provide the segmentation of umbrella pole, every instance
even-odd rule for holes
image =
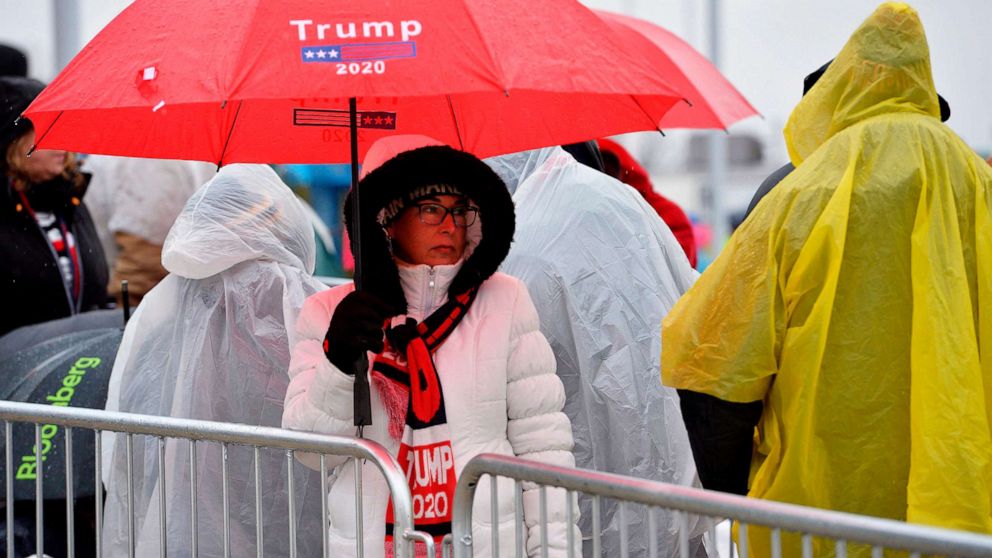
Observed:
[[[352,240],[354,263],[354,280],[356,291],[362,288],[363,273],[361,248],[360,199],[358,188],[358,136],[357,101],[355,97],[350,97],[349,103],[351,163],[351,179],[352,195],[351,220],[354,225],[352,229],[354,236]],[[363,354],[356,362],[354,368],[355,373],[354,394],[354,424],[357,428],[357,435],[362,438],[364,426],[372,424],[369,386],[368,379],[368,361],[367,356]]]
[[[131,313],[130,306],[128,280],[121,280],[121,290],[123,313],[124,326],[126,327],[128,321],[129,321]]]

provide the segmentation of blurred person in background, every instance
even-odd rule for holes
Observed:
[[[227,165],[188,200],[165,240],[161,261],[170,274],[147,294],[127,326],[111,375],[106,406],[107,410],[274,427],[280,425],[293,337],[290,330],[307,297],[326,288],[312,277],[315,258],[314,233],[298,199],[267,165]],[[220,556],[223,548],[219,533],[229,518],[231,556],[256,556],[254,455],[251,447],[231,445],[227,450],[230,516],[224,517],[220,444],[197,444],[197,533],[191,532],[190,469],[188,443],[183,440],[167,440],[165,471],[159,470],[157,442],[152,437],[133,438],[135,548],[137,557],[159,554],[159,496],[164,489],[168,522],[166,534],[169,555],[188,555],[194,535],[201,555]],[[263,550],[266,556],[290,556],[287,462],[283,450],[261,449]],[[124,440],[109,432],[105,435],[103,476],[107,489],[103,535],[104,550],[111,556],[128,555],[128,468]],[[295,465],[294,472],[298,553],[302,556],[318,556],[321,542],[320,475]]]
[[[606,172],[602,153],[599,145],[596,140],[587,140],[589,141],[562,145],[562,149],[573,157],[577,162],[600,172]]]
[[[107,263],[91,217],[83,200],[90,176],[80,172],[74,155],[60,150],[38,150],[27,156],[35,141],[35,132],[30,120],[18,118],[44,87],[43,83],[29,78],[0,77],[0,174],[4,183],[0,186],[0,289],[0,298],[7,306],[0,318],[0,335],[18,327],[64,317],[107,306]]]
[[[202,162],[89,155],[84,162],[82,167],[93,175],[87,194],[87,203],[110,267],[108,292],[121,304],[121,280],[127,280],[130,306],[135,306],[167,273],[161,262],[162,246],[171,227],[191,194],[216,173],[216,165]]]
[[[344,197],[350,185],[350,164],[282,164],[273,166],[277,173],[305,202],[305,208],[310,213],[316,234],[317,252],[315,275],[320,276],[341,277],[346,273],[342,262],[343,253],[337,248],[342,245],[342,206]]]
[[[664,383],[677,389],[703,487],[760,498],[983,533],[992,533],[992,447],[989,381],[992,370],[992,170],[941,119],[940,103],[933,83],[927,39],[917,13],[904,3],[884,3],[864,22],[793,111],[784,132],[794,169],[757,205],[716,260],[664,320],[662,366]],[[768,530],[748,526],[749,549],[760,557],[771,552]],[[783,534],[782,555],[799,555],[801,541]],[[833,554],[833,541],[815,539],[814,554]],[[870,556],[870,547],[848,545],[848,556]]]

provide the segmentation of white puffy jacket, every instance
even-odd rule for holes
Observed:
[[[434,355],[441,383],[457,474],[478,453],[493,453],[516,456],[566,467],[573,467],[571,426],[563,410],[564,390],[555,372],[555,358],[539,327],[538,315],[525,287],[519,280],[498,272],[483,283],[468,314]],[[290,369],[291,382],[286,397],[283,426],[291,429],[341,435],[353,435],[353,378],[333,366],[323,354],[322,342],[336,305],[354,288],[350,283],[315,295],[307,299],[297,324],[298,342],[293,351]],[[459,270],[459,265],[399,267],[400,280],[408,305],[408,314],[394,317],[394,326],[409,316],[419,321],[447,301],[448,286]],[[355,473],[353,463],[328,460],[328,465],[339,465],[329,492],[330,503],[329,536],[334,557],[356,554],[354,509]],[[388,488],[373,464],[363,464],[363,531],[366,556],[379,556],[383,551]],[[474,556],[491,556],[490,483],[480,483],[473,510]],[[515,538],[513,480],[500,479],[498,486],[500,554],[512,553]],[[550,556],[566,554],[565,496],[562,490],[548,490],[548,507]],[[535,486],[524,484],[524,516],[527,527],[527,554],[540,554],[539,492]],[[388,434],[386,411],[373,385],[372,400],[373,425],[365,429],[365,436],[397,454],[399,443]],[[306,465],[319,469],[318,460],[300,456]],[[577,527],[573,525],[577,545],[580,539]]]

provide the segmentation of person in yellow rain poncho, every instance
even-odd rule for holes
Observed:
[[[664,320],[662,362],[663,383],[680,390],[683,413],[703,485],[745,492],[754,497],[986,533],[992,532],[992,437],[992,169],[940,120],[925,34],[916,12],[906,4],[888,3],[879,7],[857,30],[824,75],[795,108],[784,131],[792,163],[798,167],[761,201],[719,256]],[[751,551],[767,555],[769,534],[749,528]],[[783,555],[797,555],[798,537],[783,539]],[[833,554],[825,543],[816,555]],[[741,437],[746,457],[740,466]]]

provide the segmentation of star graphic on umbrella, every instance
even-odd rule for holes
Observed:
[[[329,57],[333,59],[339,58],[338,57],[339,52],[335,49],[331,49],[329,52]]]
[[[393,123],[393,117],[391,116],[387,116],[385,119],[385,123],[388,125],[392,125]]]
[[[323,59],[326,57],[326,50],[325,52],[322,48],[321,50],[318,50],[317,53],[318,58]]]
[[[369,116],[365,116],[364,118],[364,122],[366,125],[370,125],[372,122],[372,118]]]
[[[382,123],[382,119],[380,116],[376,116],[375,118],[375,122],[377,125],[381,125]]]
[[[314,52],[311,50],[306,50],[304,53],[305,57],[308,59],[313,59],[314,57]]]

